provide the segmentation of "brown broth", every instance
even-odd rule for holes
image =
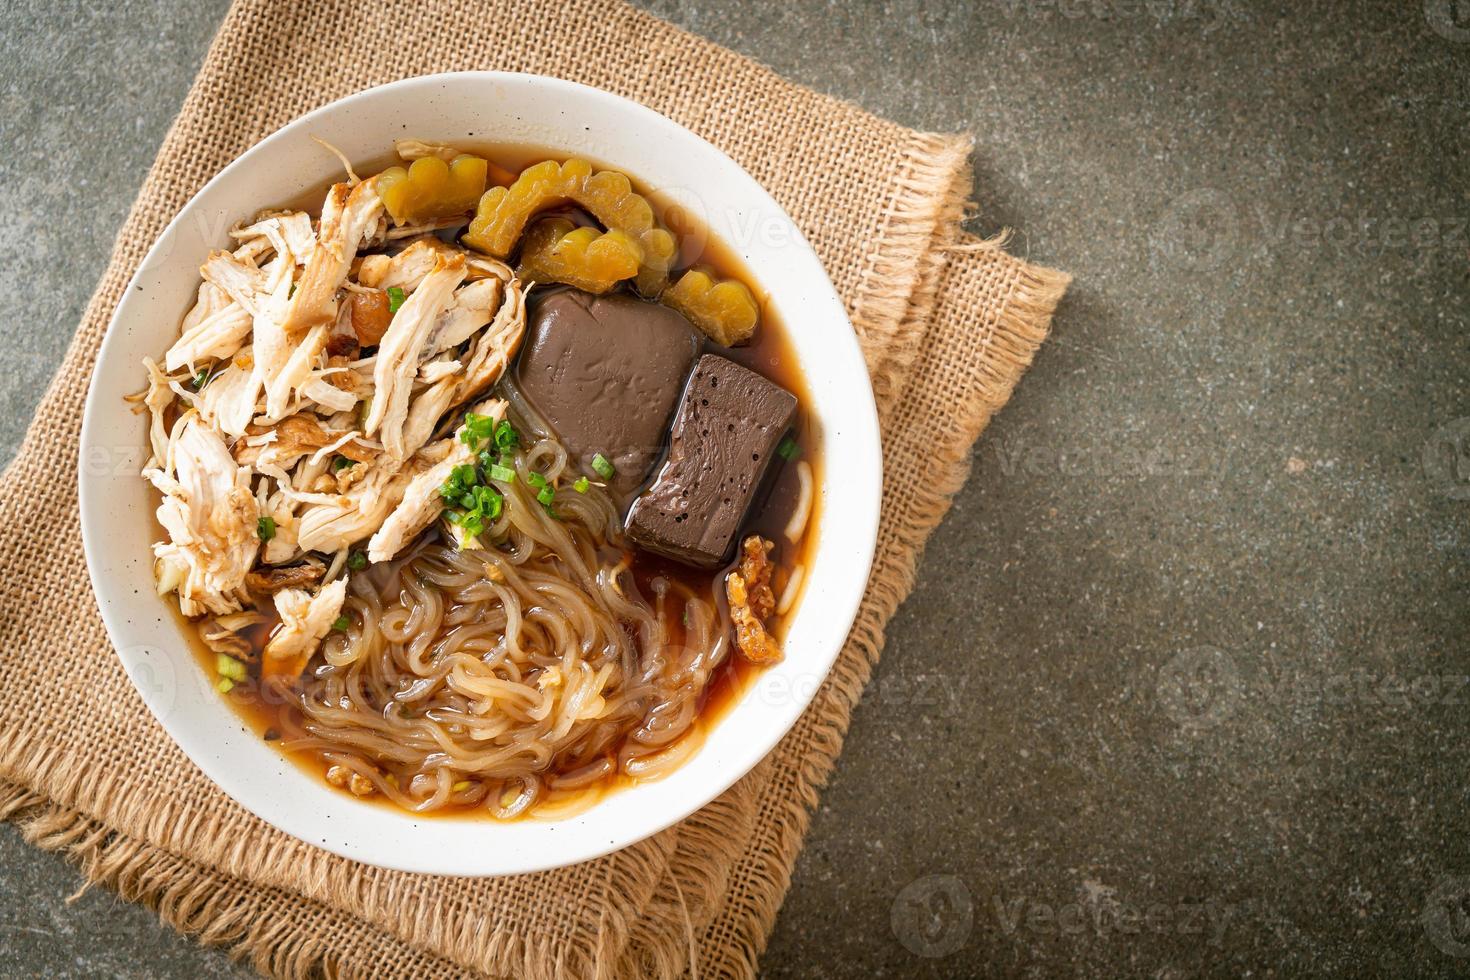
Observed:
[[[712,268],[720,277],[740,279],[756,294],[762,311],[753,341],[739,348],[722,348],[707,342],[705,346],[761,374],[795,394],[799,404],[791,432],[801,448],[801,458],[811,466],[814,487],[822,486],[823,462],[821,433],[808,410],[811,396],[778,310],[733,250],[702,227],[693,216],[673,206],[630,174],[635,189],[649,198],[659,219],[678,236],[681,248],[673,272],[698,264]],[[775,543],[773,589],[779,601],[795,568],[811,566],[820,524],[820,494],[814,494],[806,530],[795,546],[783,534],[800,492],[796,464],[777,458],[743,526],[740,535],[759,534]],[[715,673],[703,695],[691,737],[701,739],[739,702],[763,669],[747,661],[734,649]],[[292,710],[284,697],[261,686],[252,668],[251,678],[223,698],[262,739],[280,730],[280,712]],[[707,595],[714,580],[731,567],[712,573],[693,569],[634,548],[631,569],[640,590],[649,596],[651,580],[660,575],[678,582],[697,594]],[[513,173],[545,159],[566,160],[566,155],[537,148],[471,142],[454,144],[460,149],[479,154]],[[207,676],[214,677],[216,657],[198,638],[195,626],[178,612],[176,603],[170,603]],[[578,792],[592,802],[635,780],[618,772]],[[317,215],[329,184],[323,183],[284,204]],[[492,819],[478,805],[471,807],[450,806],[414,817]],[[312,752],[282,752],[288,758],[320,779],[323,765]],[[354,165],[359,174],[372,174],[401,161],[393,154]],[[259,653],[274,626],[273,619],[252,630],[252,647]],[[784,644],[788,615],[770,623],[771,632]],[[400,809],[377,793],[360,801]],[[807,581],[802,580],[792,609],[798,606]],[[669,641],[677,646],[684,638],[674,634]],[[535,809],[520,819],[536,819]]]

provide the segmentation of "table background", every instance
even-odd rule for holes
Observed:
[[[1050,343],[976,452],[974,473],[931,543],[816,819],[763,966],[770,977],[1326,974],[1453,976],[1470,970],[1469,683],[1470,358],[1467,354],[1470,20],[1449,0],[1272,4],[1230,0],[991,0],[975,3],[769,1],[725,5],[658,0],[650,9],[803,82],[915,127],[977,133],[975,232],[1014,228],[1016,252],[1077,275]],[[114,236],[226,7],[222,0],[91,4],[5,0],[0,58],[0,458],[9,459],[104,265]],[[66,904],[80,877],[59,858],[30,849],[9,826],[0,831],[0,976],[192,977],[246,973],[101,890]]]

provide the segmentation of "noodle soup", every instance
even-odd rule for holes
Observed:
[[[620,175],[576,160],[405,141],[400,165],[328,188],[321,208],[266,212],[235,230],[236,249],[207,257],[199,299],[138,403],[153,417],[148,477],[161,492],[156,574],[160,591],[174,594],[222,699],[270,743],[341,791],[418,813],[557,818],[588,806],[616,786],[664,775],[698,750],[702,735],[760,666],[779,657],[784,622],[799,598],[813,538],[820,444],[782,324],[728,251]]]

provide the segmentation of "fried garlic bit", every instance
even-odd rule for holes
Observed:
[[[393,166],[378,176],[378,193],[386,209],[396,225],[425,222],[470,212],[484,191],[488,165],[485,159],[468,154],[460,154],[447,161],[440,155],[421,156],[405,167]]]
[[[686,271],[676,283],[663,291],[659,301],[681,313],[710,338],[723,346],[734,346],[748,341],[754,331],[758,317],[758,306],[748,287],[736,280],[716,280],[706,271],[697,268]]]
[[[677,247],[672,233],[658,225],[649,201],[634,191],[627,176],[614,170],[595,171],[588,161],[573,158],[562,165],[551,159],[525,169],[509,187],[490,187],[479,200],[477,211],[463,242],[470,247],[501,259],[508,258],[530,220],[540,211],[572,201],[592,214],[607,230],[621,232],[642,249],[641,265],[634,285],[643,296],[656,297],[664,288]]]
[[[769,557],[774,543],[753,535],[743,541],[738,566],[726,577],[726,591],[735,628],[737,647],[747,660],[755,664],[769,664],[782,660],[782,653],[775,639],[767,630],[766,623],[774,612],[776,601],[770,584],[773,567]]]
[[[566,218],[551,218],[540,221],[531,228],[523,245],[518,275],[524,281],[563,283],[594,294],[605,294],[622,281],[637,276],[643,256],[643,249],[624,232],[614,229],[606,232],[590,227],[577,227]]]
[[[376,790],[371,780],[359,773],[344,766],[334,765],[328,768],[325,775],[327,782],[336,787],[348,790],[355,795],[361,797],[372,795]]]

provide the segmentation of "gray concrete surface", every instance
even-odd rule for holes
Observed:
[[[972,4],[774,2],[682,5],[661,0],[650,8],[795,78],[913,126],[978,133],[975,230],[1014,228],[1019,252],[1077,275],[1051,343],[976,453],[975,471],[931,545],[823,802],[763,966],[770,977],[1467,975],[1470,971],[1470,829],[1467,763],[1470,416],[1467,346],[1470,10],[1449,0],[1274,4],[1219,0],[996,0]],[[223,4],[127,2],[92,10],[31,1],[5,4],[0,199],[0,376],[6,377],[0,443],[16,442],[105,260],[110,240],[184,92]],[[104,893],[62,905],[79,880],[62,861],[30,850],[8,829],[0,833],[0,976],[195,976],[240,970]]]

